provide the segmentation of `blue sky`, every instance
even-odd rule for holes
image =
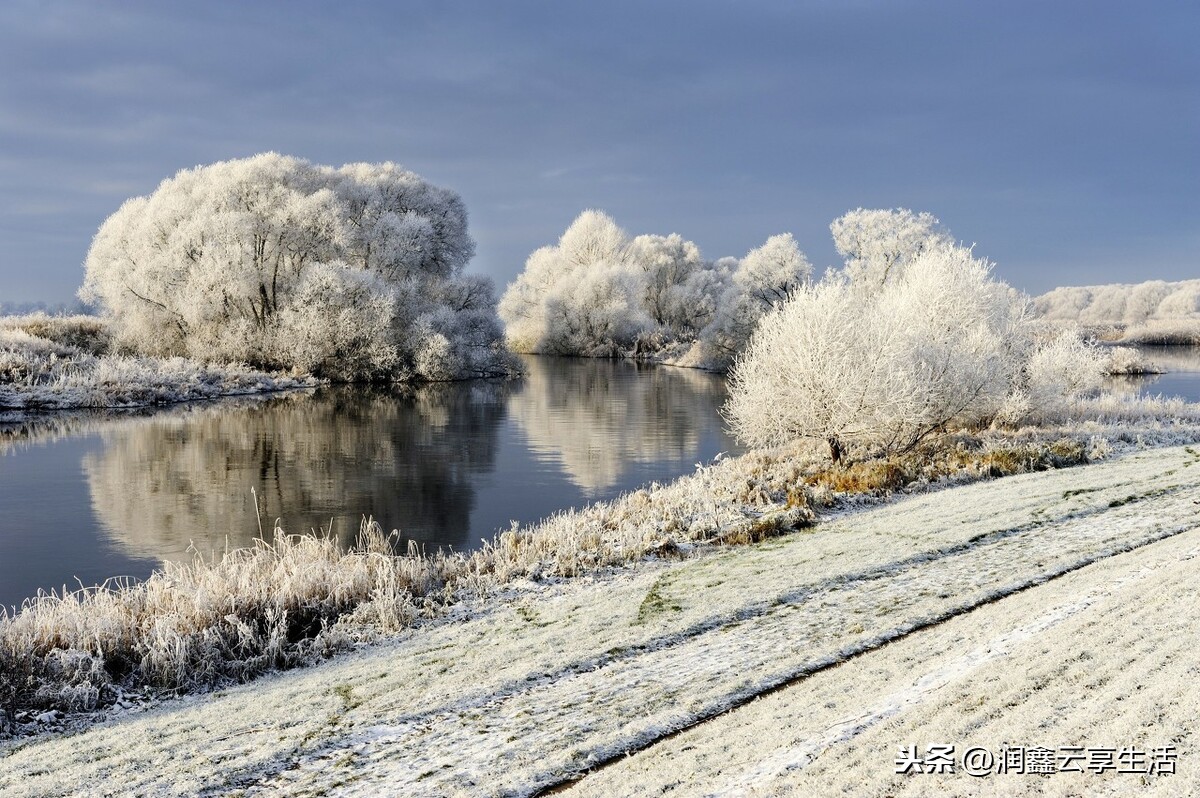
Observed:
[[[98,224],[128,196],[144,194],[181,168],[274,149],[321,163],[393,160],[463,195],[479,250],[472,269],[510,282],[531,250],[553,241],[583,208],[604,208],[632,233],[679,233],[698,242],[706,256],[740,255],[776,232],[791,231],[818,268],[836,263],[828,222],[854,206],[931,210],[959,238],[996,262],[999,276],[1035,294],[1057,285],[1200,277],[1200,6],[1192,2],[764,2],[620,2],[46,3],[9,0],[0,7],[0,302],[69,301],[82,280],[82,261]]]

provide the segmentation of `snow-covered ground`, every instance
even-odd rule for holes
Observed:
[[[1098,465],[1018,476],[905,498],[755,546],[718,549],[690,559],[651,562],[606,576],[550,583],[520,583],[442,620],[311,669],[272,676],[242,687],[126,712],[76,735],[10,741],[0,748],[0,793],[6,796],[95,795],[525,795],[612,761],[571,788],[583,794],[996,794],[1089,794],[1147,789],[1177,796],[1200,790],[1200,771],[1189,748],[1197,698],[1191,630],[1198,614],[1195,557],[1200,548],[1200,449],[1177,447],[1136,453]],[[1169,776],[1075,773],[978,777],[893,772],[899,748],[941,743],[965,746],[1100,746],[1178,749],[1177,773]],[[689,731],[656,743],[665,734],[709,718]],[[781,684],[784,688],[745,705],[755,695]]]

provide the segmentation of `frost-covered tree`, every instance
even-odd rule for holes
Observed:
[[[867,209],[859,208],[845,214],[832,222],[830,226],[836,248],[846,261],[845,273],[854,284],[874,289],[882,286],[904,268],[904,264],[934,245],[953,243],[950,237],[940,226],[937,218],[926,212],[915,213],[907,209]]]
[[[719,280],[723,290],[718,294],[717,307],[708,325],[702,329],[691,356],[695,363],[717,370],[726,370],[745,347],[763,315],[777,305],[787,300],[794,291],[810,283],[813,269],[790,233],[770,237],[762,246],[752,250],[741,260],[729,258],[717,262],[712,270]]]
[[[631,344],[647,323],[640,309],[639,290],[629,268],[630,238],[608,215],[596,210],[586,210],[568,227],[556,245],[538,249],[527,260],[525,269],[507,289],[500,300],[499,313],[505,324],[509,344],[517,351],[588,355],[610,355]]]
[[[669,340],[692,338],[714,315],[720,287],[695,244],[675,234],[668,236],[644,235],[632,239],[605,213],[588,209],[569,226],[556,245],[537,249],[528,259],[524,270],[505,292],[498,307],[510,345],[519,351],[598,356],[606,356],[632,350],[640,338],[657,333]]]
[[[892,451],[908,449],[951,425],[977,422],[997,414],[1020,373],[1027,353],[1029,312],[1025,299],[990,276],[990,264],[974,257],[969,249],[941,242],[925,247],[877,290],[865,296],[851,273],[839,273],[793,291],[788,301],[766,315],[734,366],[726,414],[735,432],[751,445],[774,445],[800,438],[824,440],[834,461],[841,459],[849,443],[864,443]]]
[[[351,164],[335,169],[272,153],[183,171],[164,181],[152,195],[129,200],[100,227],[88,255],[81,299],[97,303],[111,320],[118,347],[150,355],[185,355],[205,360],[241,361],[268,368],[298,368],[334,378],[461,378],[505,370],[492,289],[462,273],[474,250],[464,205],[456,193],[433,185],[394,164]],[[465,339],[452,319],[466,313],[472,319]],[[456,301],[464,289],[474,297],[467,307]]]
[[[629,250],[629,260],[640,273],[642,307],[647,315],[659,326],[679,336],[693,335],[706,325],[716,310],[715,284],[697,246],[676,233],[668,236],[640,235],[632,241]]]
[[[1200,279],[1174,282],[1152,281],[1135,284],[1115,284],[1057,288],[1035,299],[1036,310],[1045,318],[1056,321],[1075,321],[1085,324],[1140,324],[1151,321],[1200,321]]]
[[[519,351],[593,356],[672,351],[675,362],[722,370],[743,347],[762,314],[811,279],[812,267],[790,234],[776,235],[741,259],[725,258],[712,262],[704,260],[697,245],[677,235],[641,235],[631,239],[608,215],[591,209],[578,216],[556,245],[540,248],[530,255],[522,272],[501,298],[499,310],[510,346]]]
[[[771,237],[761,246],[752,250],[742,259],[733,275],[733,282],[742,292],[765,308],[769,308],[786,300],[791,292],[810,282],[813,268],[789,232]]]
[[[632,347],[639,335],[650,326],[651,322],[638,303],[639,287],[634,276],[620,265],[600,263],[584,269],[577,279],[561,285],[546,298],[545,307],[547,331],[541,343],[540,351],[556,354],[601,357],[615,356]]]

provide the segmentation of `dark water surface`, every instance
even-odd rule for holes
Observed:
[[[513,521],[532,522],[549,514],[693,471],[695,463],[738,451],[716,412],[726,397],[723,379],[697,371],[609,361],[530,357],[522,380],[386,389],[341,386],[258,399],[201,403],[162,412],[130,415],[62,415],[38,420],[0,434],[0,605],[16,605],[39,589],[95,584],[115,575],[144,577],[163,560],[187,560],[190,545],[204,552],[248,544],[258,533],[255,497],[268,535],[278,517],[288,532],[330,529],[343,543],[352,541],[364,514],[428,547],[473,548]]]

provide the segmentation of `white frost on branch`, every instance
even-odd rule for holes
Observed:
[[[152,195],[129,200],[100,227],[88,255],[81,299],[99,304],[111,321],[117,349],[142,355],[191,357],[208,362],[245,362],[261,368],[298,368],[333,379],[457,379],[505,372],[501,330],[491,283],[462,273],[474,250],[460,196],[392,163],[322,167],[300,159],[269,153],[186,170],[163,182]]]
[[[830,228],[838,252],[845,260],[845,274],[854,282],[877,289],[898,275],[907,263],[932,247],[954,243],[949,234],[941,228],[937,219],[928,212],[915,213],[907,209],[867,209],[859,208],[845,214],[832,222]]]
[[[1051,405],[1086,391],[1100,374],[1100,363],[1089,351],[1065,341],[1035,351],[1030,306],[1024,296],[991,277],[991,265],[973,256],[972,250],[938,240],[910,258],[878,288],[870,280],[865,291],[853,263],[816,284],[796,290],[788,301],[765,317],[732,371],[727,417],[738,436],[755,446],[781,444],[801,437],[826,441],[833,459],[838,461],[851,442],[901,452],[951,427],[985,424],[1011,406],[1015,392],[1022,396],[1022,411],[1057,409]]]
[[[602,211],[586,210],[567,228],[557,245],[540,248],[530,255],[523,271],[500,299],[499,310],[510,346],[517,351],[592,356],[663,353],[673,349],[686,352],[687,364],[722,369],[745,343],[761,314],[811,279],[812,268],[790,234],[776,235],[741,260],[726,258],[713,262],[704,260],[698,247],[678,234],[630,236]]]

